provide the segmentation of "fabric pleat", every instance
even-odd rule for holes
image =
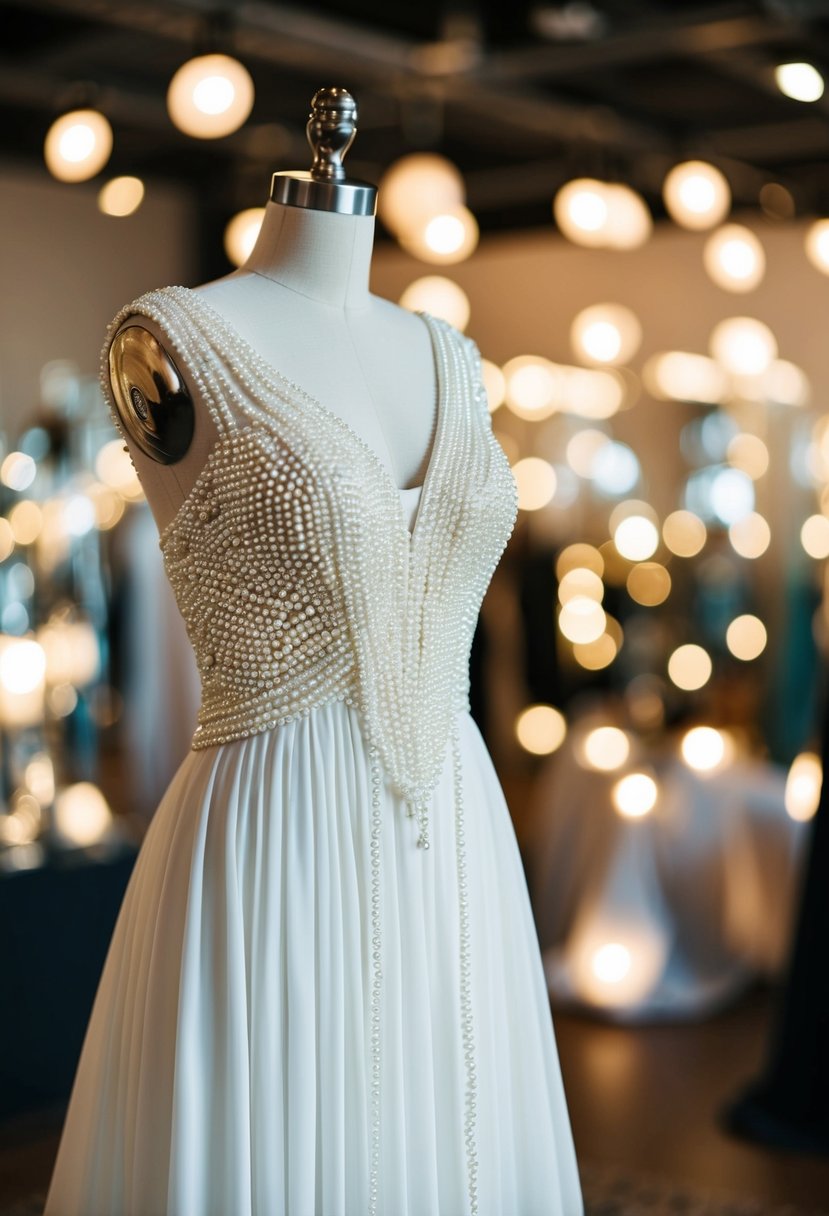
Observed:
[[[117,921],[83,1046],[44,1216],[361,1216],[368,1211],[371,1138],[371,765],[357,710],[336,700],[301,718],[248,738],[188,753],[164,795],[143,842]],[[463,790],[471,945],[471,986],[477,1078],[476,1135],[480,1216],[582,1216],[581,1193],[539,950],[514,829],[489,754],[471,714],[461,710],[457,719]],[[433,796],[430,850],[416,848],[417,824],[389,784],[382,782],[381,882],[382,900],[381,1115],[378,1211],[385,1216],[461,1216],[469,1210],[463,1125],[466,1078],[460,1017],[459,916],[453,773],[450,752]]]

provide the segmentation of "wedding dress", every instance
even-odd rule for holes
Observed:
[[[270,366],[195,291],[175,286],[144,295],[115,317],[104,350],[125,318],[139,312],[161,325],[175,358],[187,368],[220,433],[202,471],[158,542],[201,672],[202,700],[192,744],[151,820],[121,907],[89,1022],[47,1200],[46,1216],[364,1216],[582,1216],[581,1191],[537,938],[513,826],[489,753],[469,710],[468,656],[480,602],[514,525],[517,496],[509,465],[492,432],[476,345],[447,323],[426,313],[438,378],[438,416],[432,453],[422,487],[399,491],[379,459],[346,422]]]

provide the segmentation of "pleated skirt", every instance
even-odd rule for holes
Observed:
[[[142,844],[116,923],[82,1048],[44,1216],[358,1216],[368,1214],[371,1147],[371,763],[356,709],[334,701],[278,728],[231,743],[188,752],[163,796]],[[463,793],[476,1096],[474,1122],[479,1216],[583,1216],[579,1178],[535,926],[512,822],[489,754],[473,717],[463,710],[457,722]],[[383,1216],[462,1216],[470,1210],[464,1123],[466,1072],[460,1008],[459,910],[453,769],[449,753],[432,801],[429,851],[416,847],[417,825],[392,787],[383,780],[381,846],[380,1136],[377,1211]]]

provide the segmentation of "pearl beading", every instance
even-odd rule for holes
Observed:
[[[111,416],[122,437],[128,442],[109,384],[108,352],[116,331],[130,316],[149,316],[161,327],[198,403],[206,407],[219,433],[204,466],[159,541],[166,570],[190,638],[203,684],[193,748],[209,747],[271,729],[338,699],[360,712],[371,761],[371,1115],[369,1211],[376,1214],[379,1182],[381,1063],[381,764],[416,822],[418,846],[427,851],[431,795],[443,768],[448,738],[453,752],[458,880],[461,1026],[466,1074],[464,1133],[471,1216],[477,1214],[476,1097],[467,880],[457,713],[469,709],[469,652],[481,600],[514,527],[518,493],[506,458],[492,431],[478,347],[446,322],[420,312],[432,339],[438,386],[438,423],[414,527],[409,533],[398,490],[380,459],[347,422],[271,366],[195,292],[179,286],[148,293],[119,311],[109,328],[101,359],[101,382]]]

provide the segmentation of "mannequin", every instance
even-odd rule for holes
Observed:
[[[195,290],[265,360],[343,419],[379,457],[412,512],[429,462],[437,421],[436,371],[429,334],[423,322],[410,312],[368,291],[375,223],[376,188],[346,179],[340,161],[355,134],[356,106],[345,89],[329,88],[315,94],[307,131],[316,157],[310,173],[275,174],[259,238],[242,268]],[[128,448],[159,531],[172,519],[200,472],[218,435],[184,367],[176,366],[164,347],[165,335],[151,319],[133,315],[119,330],[110,355],[110,377],[119,414],[132,441]],[[163,451],[153,450],[142,417],[147,411],[141,395],[158,389],[159,376],[165,383],[158,408],[177,413],[176,434]],[[343,185],[369,201],[370,214],[356,214],[330,208],[343,206]],[[325,178],[339,183],[310,190],[307,185]]]

